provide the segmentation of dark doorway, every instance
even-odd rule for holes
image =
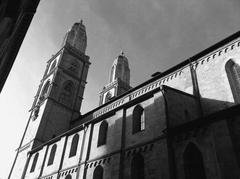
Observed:
[[[184,164],[185,178],[188,179],[206,179],[206,177],[203,160],[201,153],[198,148],[197,148],[195,144],[191,143],[189,143],[185,150],[183,155],[184,159]]]

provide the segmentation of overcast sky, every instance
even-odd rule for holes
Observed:
[[[226,37],[239,30],[240,30],[240,0],[87,0],[47,0],[41,1],[18,55],[14,65],[0,96],[0,113],[1,117],[0,134],[1,147],[0,150],[0,179],[6,179],[15,155],[15,150],[18,146],[29,116],[28,110],[30,109],[32,103],[45,68],[46,62],[52,55],[58,51],[63,39],[65,32],[71,27],[74,22],[78,22],[82,18],[86,27],[88,40],[87,53],[90,57],[91,64],[87,80],[88,82],[84,95],[84,100],[81,111],[83,114],[97,106],[99,101],[98,94],[102,88],[108,81],[109,70],[115,57],[123,50],[129,60],[131,75],[131,85],[135,86],[150,78],[151,74],[157,71],[164,71]]]

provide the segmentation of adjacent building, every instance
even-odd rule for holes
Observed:
[[[38,6],[40,0],[1,0],[0,3],[0,93],[10,72],[10,71],[14,62],[23,40]]]

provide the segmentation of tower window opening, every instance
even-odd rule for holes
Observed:
[[[42,90],[41,94],[39,98],[40,101],[44,100],[46,97],[47,99],[49,87],[50,85],[50,81],[47,81],[44,86]]]
[[[110,78],[110,83],[114,81],[115,75],[115,73],[116,65],[113,65],[111,69]]]
[[[108,92],[106,95],[105,99],[105,103],[106,103],[111,100],[113,96],[112,96],[111,92]]]
[[[105,121],[103,121],[100,126],[99,129],[98,142],[97,146],[100,146],[106,144],[107,136],[108,127],[108,123]]]
[[[55,59],[53,63],[52,61],[52,64],[50,68],[49,72],[53,70],[55,68],[56,64],[56,60]]]
[[[145,129],[145,125],[144,110],[142,106],[138,105],[134,108],[133,112],[132,121],[132,133],[134,134],[138,132],[143,131]]]

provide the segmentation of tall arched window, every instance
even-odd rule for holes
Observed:
[[[111,69],[110,78],[110,83],[115,80],[114,79],[115,74],[114,76],[116,65],[113,65]]]
[[[52,69],[56,66],[56,60],[53,61],[55,62],[52,62],[49,72],[53,70]]]
[[[48,90],[50,85],[50,81],[47,81],[44,86],[42,90],[41,94],[39,98],[40,101],[44,100],[47,96],[48,94]]]
[[[79,139],[79,135],[77,134],[75,134],[72,140],[71,146],[70,150],[69,157],[71,157],[75,156],[77,151]]]
[[[37,162],[39,154],[40,153],[36,153],[34,157],[30,171],[30,174],[32,171],[33,173],[36,167]]]
[[[74,85],[72,81],[68,81],[64,83],[62,89],[60,96],[60,100],[59,98],[60,102],[61,102],[65,104],[69,104],[67,105],[71,104],[72,98],[74,91]]]
[[[54,160],[57,147],[57,146],[58,145],[54,144],[51,149],[50,155],[49,158],[47,166],[48,164],[48,166],[53,164]]]
[[[229,82],[232,92],[234,100],[236,103],[240,103],[240,66],[237,64],[231,59],[226,63],[225,68]]]
[[[143,107],[142,107],[139,105],[138,105],[134,108],[133,112],[132,127],[132,132],[133,134],[141,131],[145,129],[145,122],[144,115],[144,111]]]
[[[100,165],[98,165],[95,169],[93,173],[93,179],[103,179],[103,167]]]
[[[72,177],[69,173],[65,178],[66,179],[72,179]]]
[[[106,144],[107,136],[108,127],[108,123],[105,121],[103,121],[100,126],[99,128],[98,141],[98,145],[96,146],[100,146]]]
[[[204,164],[201,152],[199,150],[194,143],[189,143],[185,150],[183,155],[184,163],[185,178],[188,179],[206,179],[205,169],[204,168]]]
[[[132,159],[131,166],[131,179],[144,179],[144,159],[142,155],[138,153],[134,155]]]

